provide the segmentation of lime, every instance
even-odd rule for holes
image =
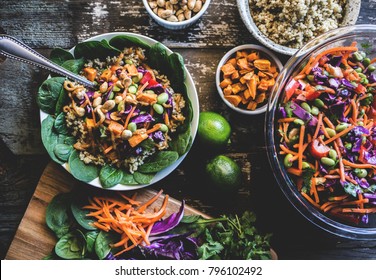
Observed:
[[[229,140],[231,133],[231,126],[225,118],[219,114],[214,112],[206,111],[208,112],[201,112],[199,118],[198,130],[197,134],[199,141],[208,146],[208,147],[219,148],[226,146]]]
[[[206,168],[206,173],[207,177],[212,184],[216,187],[222,191],[229,192],[236,191],[240,187],[242,180],[242,175],[241,170],[237,163],[230,158],[224,155],[218,155],[212,159],[207,163]]]

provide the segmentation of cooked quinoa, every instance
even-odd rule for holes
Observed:
[[[338,28],[341,24],[343,17],[347,0],[257,0],[249,0],[249,3],[252,17],[259,30],[263,33],[270,39],[278,44],[293,48],[299,48],[312,39],[321,34],[330,30]]]
[[[108,57],[103,61],[98,59],[90,60],[85,64],[84,68],[96,73],[95,79],[100,85],[99,90],[93,92],[80,85],[66,81],[64,88],[68,91],[71,102],[64,108],[66,124],[71,134],[77,141],[73,146],[79,153],[80,159],[87,164],[103,165],[108,164],[126,168],[130,173],[134,173],[145,160],[159,150],[167,149],[171,140],[171,135],[185,120],[183,113],[185,105],[185,100],[182,94],[174,92],[167,77],[147,65],[143,50],[139,48],[126,48],[119,57]],[[169,95],[168,100],[158,103],[164,113],[158,113],[152,106],[157,103],[157,96],[162,93]],[[147,72],[152,76],[149,81],[155,83],[156,88],[149,88],[147,82],[142,83],[142,78]],[[106,81],[103,81],[104,73],[115,66],[117,68]],[[133,137],[145,137],[137,145],[133,146],[131,141]],[[132,132],[127,124],[134,122],[134,128]],[[137,87],[137,92],[131,92],[130,87]],[[147,144],[143,144],[146,139],[150,139]],[[139,98],[146,93],[145,99]],[[148,101],[152,96],[155,101]],[[103,90],[101,88],[102,84],[106,84]],[[100,103],[94,100],[100,98]],[[106,108],[112,103],[110,109]],[[167,129],[162,129],[163,124]],[[142,121],[136,119],[142,117]]]

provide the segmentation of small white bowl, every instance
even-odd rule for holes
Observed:
[[[186,28],[192,25],[197,22],[206,11],[210,4],[211,0],[206,0],[200,11],[191,18],[190,19],[179,22],[171,22],[161,18],[153,12],[149,5],[148,0],[142,0],[145,7],[150,16],[160,25],[168,29],[175,30],[185,29]]]
[[[223,57],[218,64],[216,72],[216,85],[219,95],[227,106],[233,110],[240,113],[250,115],[255,115],[264,113],[266,111],[268,102],[264,105],[253,110],[254,111],[236,107],[227,100],[224,96],[223,90],[220,86],[221,78],[221,68],[229,59],[233,57],[236,52],[242,50],[257,50],[269,59],[275,64],[278,69],[279,74],[283,67],[281,62],[276,55],[264,47],[259,45],[249,44],[244,44],[246,45],[241,45],[234,48],[228,51]]]

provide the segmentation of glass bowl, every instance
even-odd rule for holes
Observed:
[[[370,59],[376,58],[376,25],[355,25],[353,26],[345,27],[330,31],[309,42],[291,57],[282,70],[271,93],[266,114],[265,136],[266,136],[268,158],[276,179],[282,191],[294,207],[311,222],[326,231],[341,237],[358,240],[376,240],[376,213],[368,214],[368,223],[353,224],[328,215],[312,205],[308,200],[304,198],[298,190],[296,185],[288,173],[283,161],[283,157],[279,155],[279,140],[277,122],[279,116],[277,110],[285,96],[285,87],[290,81],[293,76],[300,72],[311,56],[316,55],[330,48],[341,46],[348,46],[356,40],[359,51],[364,51]]]

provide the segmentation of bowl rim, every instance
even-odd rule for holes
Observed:
[[[142,0],[144,5],[146,9],[149,14],[156,22],[161,23],[166,26],[174,27],[178,28],[179,27],[187,27],[196,22],[206,11],[210,4],[211,0],[206,0],[200,11],[192,17],[190,19],[179,22],[171,22],[161,18],[153,12],[149,4],[148,5],[148,0]]]
[[[215,76],[217,91],[219,95],[223,101],[228,107],[237,112],[248,115],[256,115],[264,113],[267,109],[267,103],[264,105],[252,111],[250,110],[243,109],[236,107],[227,100],[224,96],[223,90],[220,86],[220,81],[221,71],[220,69],[229,58],[235,53],[240,50],[257,50],[264,53],[272,59],[280,71],[281,71],[283,67],[282,63],[278,57],[271,51],[265,47],[260,45],[252,44],[244,44],[235,47],[226,52],[218,63],[216,71],[216,76]]]
[[[291,48],[277,43],[268,38],[265,34],[261,32],[253,20],[253,18],[250,13],[249,0],[237,0],[237,4],[240,16],[243,22],[248,30],[253,36],[255,38],[261,43],[271,49],[279,53],[292,56],[296,52],[300,49],[298,48]],[[357,0],[352,3],[355,7],[354,18],[345,25],[352,25],[356,24],[356,19],[358,18],[361,6],[361,0]],[[348,13],[345,13],[344,20],[346,20]],[[346,27],[344,26],[340,26],[339,28]],[[311,39],[314,40],[314,38]]]
[[[198,124],[199,102],[197,90],[194,81],[185,64],[184,63],[184,68],[186,75],[185,85],[187,86],[187,92],[189,99],[192,105],[192,109],[194,113],[190,125],[191,134],[192,140],[191,142],[193,143],[197,134]],[[120,183],[111,188],[105,189],[111,191],[117,191],[134,190],[144,188],[152,185],[165,178],[171,173],[180,165],[187,155],[191,149],[192,145],[191,144],[186,153],[179,157],[174,163],[162,170],[156,173],[152,181],[148,184],[126,185],[120,184]],[[124,35],[133,36],[137,38],[142,39],[146,42],[150,44],[158,43],[158,41],[154,39],[147,36],[135,33],[129,32],[110,32],[93,36],[82,41],[84,42],[104,39],[109,40],[115,36]],[[101,184],[98,177],[87,184],[98,188],[104,189]],[[48,115],[50,115],[40,110],[40,124]],[[66,161],[62,166],[70,173],[68,165]],[[172,54],[172,50],[163,44],[166,49],[168,54]],[[73,54],[75,46],[68,51]],[[189,92],[193,92],[190,95]],[[189,89],[192,91],[188,91]]]
[[[290,58],[277,78],[276,83],[272,90],[272,94],[268,102],[268,106],[265,117],[265,133],[267,153],[269,162],[277,182],[280,188],[288,200],[293,206],[300,213],[308,220],[320,228],[332,234],[345,238],[355,240],[376,240],[376,228],[358,227],[348,225],[338,221],[324,214],[313,206],[298,193],[294,184],[287,173],[279,157],[276,148],[275,131],[275,116],[280,97],[286,84],[291,76],[312,52],[316,51],[327,45],[343,38],[347,38],[346,34],[356,33],[367,30],[376,33],[376,25],[365,24],[361,25],[345,26],[322,34],[309,42],[304,46]]]

